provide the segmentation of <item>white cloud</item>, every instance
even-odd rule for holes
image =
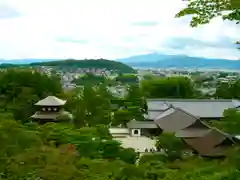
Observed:
[[[206,47],[199,49],[195,47],[187,46],[181,49],[174,49],[167,46],[167,42],[173,38],[191,38],[208,43],[218,43],[220,39],[227,38],[234,42],[239,36],[240,27],[232,23],[224,22],[218,19],[208,25],[205,25],[195,29],[189,27],[188,22],[188,18],[175,19],[174,16],[184,5],[181,0],[170,0],[166,1],[156,0],[143,0],[139,1],[135,0],[59,0],[0,0],[12,12],[15,10],[19,16],[14,18],[6,18],[7,13],[5,8],[5,18],[0,19],[0,58],[94,58],[102,57],[111,59],[152,52],[168,53],[172,54],[177,53],[198,56],[210,57],[231,58],[235,59],[240,57],[240,52],[233,48],[213,47]],[[64,38],[64,42],[59,40]]]

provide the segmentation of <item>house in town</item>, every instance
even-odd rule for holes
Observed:
[[[62,120],[71,119],[72,119],[72,115],[64,110],[64,106],[66,102],[65,100],[62,100],[54,96],[49,96],[39,101],[35,104],[36,110],[35,114],[34,114],[30,117],[33,121],[37,121],[38,123],[43,124],[49,122],[56,122],[58,121],[60,117],[66,117]]]

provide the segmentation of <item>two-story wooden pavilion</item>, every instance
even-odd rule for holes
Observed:
[[[68,116],[70,120],[72,117],[72,115],[68,112],[64,111],[64,105],[66,104],[66,100],[62,100],[54,96],[49,96],[39,101],[35,104],[37,110],[34,115],[31,116],[31,119],[38,122],[38,123],[43,124],[49,122],[54,122],[58,121],[58,118],[64,115]]]

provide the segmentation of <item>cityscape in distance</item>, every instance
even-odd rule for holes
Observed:
[[[204,69],[227,70],[239,70],[240,68],[240,62],[239,60],[227,59],[208,58],[198,57],[192,57],[185,55],[169,55],[157,53],[154,53],[150,54],[138,55],[120,59],[113,60],[116,61],[121,62],[130,66],[134,68],[147,69],[169,68],[186,69],[200,69],[204,70]],[[59,61],[59,59],[12,59],[8,60],[0,59],[0,64],[10,64],[17,65],[35,63],[40,62],[44,62]]]

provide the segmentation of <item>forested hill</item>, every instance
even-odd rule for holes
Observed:
[[[13,64],[1,64],[0,67],[5,68],[9,67],[24,66],[28,67],[41,66],[61,67],[62,68],[66,67],[79,68],[95,68],[111,70],[117,71],[123,73],[132,73],[136,71],[131,67],[123,63],[109,60],[101,59],[97,59],[95,60],[64,60],[54,61],[40,62],[36,62],[28,64],[22,65],[24,64],[19,65]]]

